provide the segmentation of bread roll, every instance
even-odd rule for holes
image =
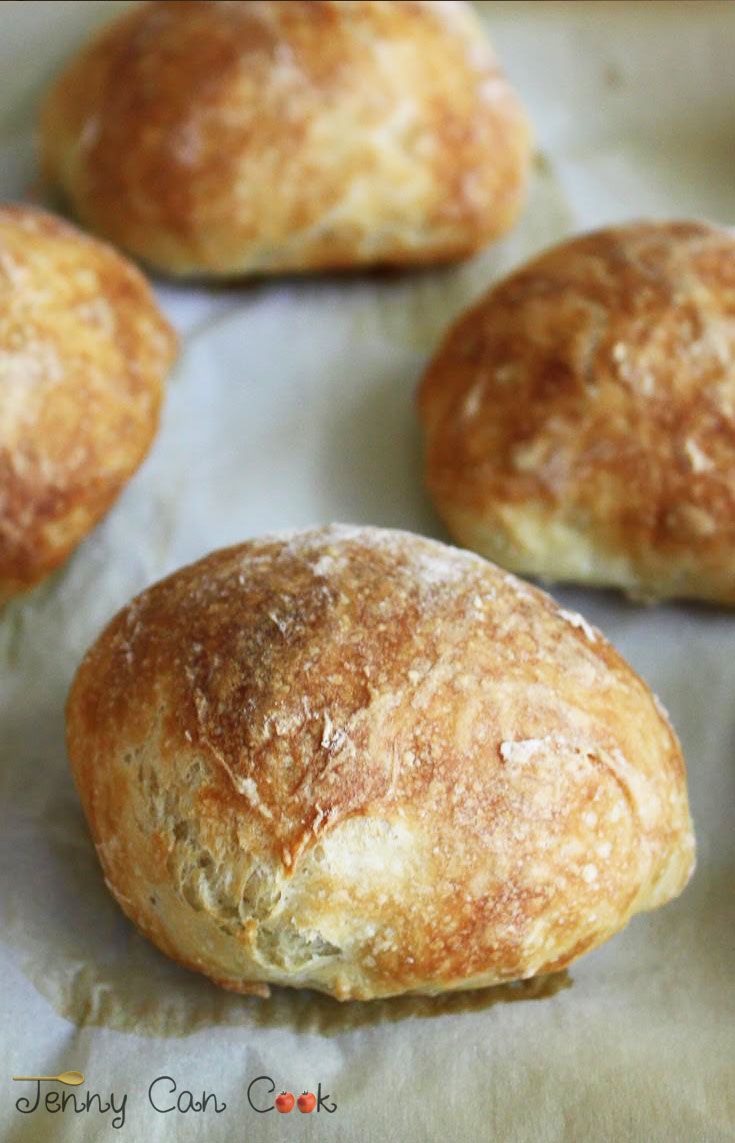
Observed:
[[[423,379],[418,403],[426,434],[426,480],[439,512],[455,539],[511,569],[538,578],[619,587],[635,598],[693,597],[735,605],[735,240],[728,232],[699,222],[636,223],[576,237],[552,249],[502,281],[453,326]]]
[[[528,167],[529,141],[526,121],[469,4],[428,0],[266,0],[222,3],[169,1],[142,5],[121,16],[76,57],[51,87],[41,117],[42,154],[48,177],[60,186],[84,223],[158,269],[173,275],[232,275],[451,260],[471,253],[511,226],[521,206]]]
[[[693,845],[682,753],[665,715],[648,688],[597,631],[542,593],[473,555],[407,533],[341,526],[264,538],[212,554],[145,591],[117,616],[84,658],[68,702],[68,744],[73,770],[108,885],[131,920],[165,953],[230,989],[267,995],[269,983],[317,989],[345,1000],[478,987],[559,969],[621,928],[633,913],[660,905],[681,891],[693,867]]]
[[[0,205],[0,601],[35,584],[60,564],[105,513],[146,454],[157,425],[163,378],[173,359],[176,341],[140,272],[111,249],[48,214],[24,205]]]

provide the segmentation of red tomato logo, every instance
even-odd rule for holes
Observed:
[[[301,1113],[311,1113],[314,1109],[316,1105],[316,1098],[314,1094],[310,1092],[303,1092],[298,1098],[297,1104]]]
[[[282,1091],[277,1097],[275,1101],[275,1106],[278,1112],[285,1114],[291,1112],[294,1106],[295,1101],[294,1096],[291,1092]],[[301,1096],[299,1099],[299,1107],[301,1108]],[[310,1106],[309,1110],[313,1109]]]

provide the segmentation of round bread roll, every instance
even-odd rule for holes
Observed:
[[[164,376],[175,354],[175,339],[140,272],[114,251],[48,214],[24,205],[1,205],[0,210],[0,602],[38,582],[60,564],[105,513],[145,455],[156,430]]]
[[[728,232],[699,222],[641,223],[589,233],[558,245],[500,283],[453,326],[423,379],[418,401],[426,435],[426,482],[436,505],[454,538],[511,569],[540,578],[619,587],[635,598],[693,597],[735,605],[735,240]]]
[[[269,0],[225,2],[168,0],[136,7],[112,24],[75,58],[50,89],[42,114],[42,151],[46,173],[63,191],[84,223],[158,269],[173,275],[229,275],[442,261],[469,254],[506,230],[517,217],[524,193],[529,156],[529,135],[524,113],[502,75],[476,15],[466,3],[425,0]]]
[[[674,733],[651,692],[597,631],[538,591],[469,553],[405,533],[368,528],[333,527],[260,539],[214,553],[147,590],[115,618],[81,663],[67,706],[68,743],[72,767],[108,885],[136,925],[168,955],[233,990],[268,995],[268,983],[317,989],[344,1000],[479,987],[559,969],[621,928],[634,912],[659,906],[680,892],[693,868],[693,845],[683,759]]]

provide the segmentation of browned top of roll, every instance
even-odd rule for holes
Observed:
[[[262,0],[255,2],[168,0],[140,5],[115,21],[71,62],[49,91],[42,117],[42,147],[47,174],[64,188],[83,222],[138,256],[172,274],[228,274],[451,258],[473,250],[510,225],[520,207],[528,160],[528,129],[515,96],[502,76],[476,17],[468,5],[407,0]]]
[[[633,911],[654,906],[678,892],[691,870],[692,850],[683,763],[676,738],[649,690],[600,634],[543,594],[472,555],[406,533],[336,527],[255,541],[211,555],[146,591],[112,622],[80,667],[69,702],[69,748],[77,781],[109,884],[128,913],[167,953],[240,990],[264,981],[310,985],[344,997],[427,991],[525,976],[559,967],[624,924]]]
[[[53,569],[102,515],[145,455],[157,425],[163,378],[175,353],[175,339],[142,275],[115,251],[45,212],[23,205],[0,205],[0,598],[29,586]]]
[[[735,602],[735,240],[727,231],[699,222],[638,223],[578,236],[551,249],[498,284],[454,325],[424,377],[420,392],[420,413],[427,432],[427,479],[436,502],[455,534],[517,570],[559,578],[616,582],[647,595],[693,594]]]

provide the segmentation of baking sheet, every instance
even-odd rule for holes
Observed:
[[[171,964],[134,933],[104,888],[66,765],[62,703],[78,659],[108,617],[136,591],[187,560],[262,531],[337,519],[403,527],[443,537],[421,489],[413,393],[422,367],[449,320],[498,275],[567,232],[629,217],[695,215],[733,223],[735,5],[724,3],[524,3],[481,4],[499,52],[534,121],[537,143],[531,199],[523,221],[507,239],[461,267],[407,274],[349,275],[200,290],[157,283],[162,302],[184,337],[184,352],[170,384],[162,430],[149,458],[104,523],[54,578],[0,614],[0,788],[4,817],[0,840],[0,1131],[6,1140],[190,1139],[481,1140],[722,1140],[735,1138],[735,998],[732,985],[735,920],[735,617],[715,609],[675,606],[641,610],[606,593],[563,590],[554,594],[598,624],[660,694],[684,743],[700,853],[696,877],[677,903],[634,920],[627,930],[550,982],[465,995],[341,1006],[325,997],[276,990],[270,1002],[234,996]],[[36,194],[32,111],[44,81],[91,27],[123,5],[57,2],[0,5],[0,198]],[[14,1102],[34,1087],[11,1082],[12,1074],[55,1074],[66,1068],[84,1072],[87,1090],[126,1100],[124,1125],[113,1127],[114,1112],[21,1114]],[[256,1113],[248,1104],[247,1085],[261,1074],[297,1094],[321,1084],[338,1109],[309,1116]],[[149,1084],[166,1074],[183,1090],[215,1092],[225,1111],[157,1112],[148,1100]],[[166,1084],[153,1090],[164,1107]]]

